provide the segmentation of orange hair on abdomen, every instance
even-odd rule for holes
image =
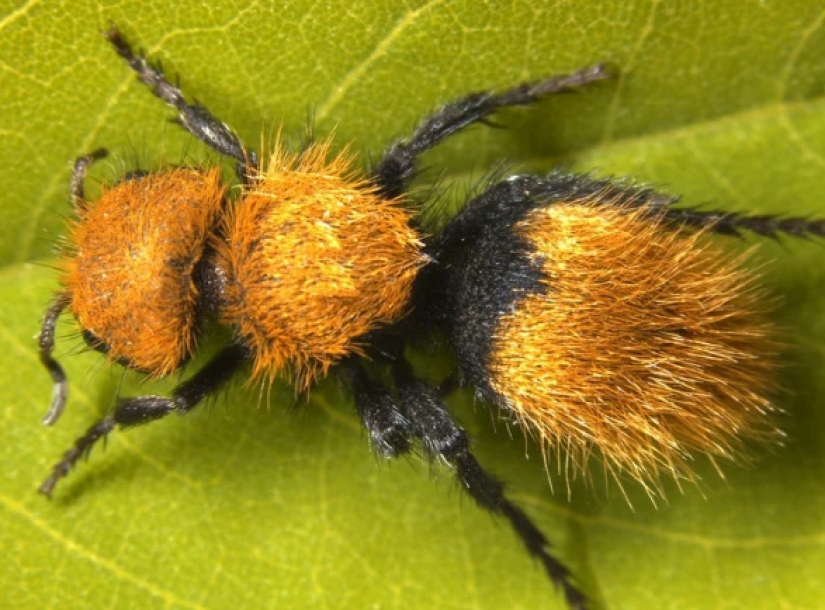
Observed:
[[[645,484],[655,483],[663,470],[679,478],[692,476],[687,463],[694,450],[715,457],[734,458],[740,450],[740,438],[772,438],[779,434],[770,417],[778,348],[766,312],[765,297],[753,285],[757,275],[741,267],[746,254],[733,260],[704,233],[670,227],[650,211],[622,209],[607,202],[561,202],[533,210],[513,228],[532,246],[531,258],[541,264],[543,290],[523,296],[513,312],[503,315],[494,334],[490,363],[490,385],[528,430],[537,434],[545,447],[564,448],[575,467],[583,468],[594,448],[603,455],[611,472],[625,471]]]

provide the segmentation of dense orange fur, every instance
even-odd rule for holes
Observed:
[[[304,389],[342,357],[359,351],[358,338],[382,324],[396,321],[405,314],[414,277],[424,261],[418,235],[409,225],[410,213],[394,201],[383,200],[365,180],[354,176],[345,153],[327,161],[328,143],[315,144],[299,155],[290,155],[277,146],[265,170],[252,177],[252,184],[224,223],[225,238],[216,244],[220,265],[227,274],[222,320],[234,326],[254,354],[254,376],[270,376],[287,366],[299,387]]]
[[[161,376],[176,370],[194,349],[195,304],[198,294],[192,279],[194,266],[200,258],[221,210],[224,194],[219,167],[204,171],[191,168],[173,168],[153,173],[141,178],[123,181],[104,191],[96,203],[88,205],[74,225],[70,237],[74,257],[67,260],[64,283],[71,298],[70,308],[82,328],[90,330],[111,348],[107,356],[113,360],[124,358],[133,366],[155,376]]]
[[[718,247],[710,244],[706,235],[673,230],[639,213],[574,201],[535,210],[516,228],[534,247],[546,275],[547,293],[523,297],[514,312],[503,317],[495,336],[491,363],[492,385],[528,430],[538,434],[545,447],[564,448],[575,468],[583,468],[593,448],[602,453],[611,472],[625,471],[645,484],[656,483],[663,470],[679,478],[692,476],[686,462],[693,451],[728,458],[736,456],[742,438],[764,439],[778,434],[769,417],[777,350],[761,296],[753,287],[754,276]]]

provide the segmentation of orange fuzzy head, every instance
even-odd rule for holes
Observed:
[[[538,436],[546,448],[563,448],[575,467],[583,468],[594,449],[602,454],[611,473],[626,472],[647,486],[665,472],[678,478],[691,477],[687,463],[694,452],[725,458],[736,457],[744,438],[768,439],[779,434],[770,417],[777,349],[763,296],[754,287],[755,276],[741,267],[744,257],[733,259],[701,232],[688,232],[664,225],[660,217],[606,202],[582,200],[537,207],[514,225],[513,231],[529,245],[529,258],[541,268],[543,289],[523,295],[512,310],[501,316],[493,335],[488,369],[490,386],[526,429]]]
[[[108,348],[105,352],[112,361],[123,361],[154,376],[165,375],[177,369],[191,354],[194,348],[198,293],[193,278],[194,269],[203,254],[210,234],[222,209],[225,191],[218,167],[207,170],[181,167],[163,170],[125,180],[105,190],[97,202],[84,207],[70,234],[71,257],[66,260],[63,282],[70,299],[69,307],[83,329],[92,333],[96,341]]]
[[[287,366],[299,387],[304,389],[343,357],[360,351],[360,338],[380,325],[397,321],[406,313],[413,280],[425,260],[417,232],[409,225],[411,214],[396,201],[382,199],[368,182],[353,175],[346,153],[328,161],[328,143],[315,144],[298,155],[290,155],[277,145],[266,168],[251,178],[251,184],[233,210],[224,219],[222,238],[216,245],[217,264],[226,276],[221,314],[223,321],[234,326],[253,354],[253,375],[272,375]]]

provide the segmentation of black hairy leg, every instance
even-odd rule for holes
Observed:
[[[162,70],[149,64],[145,57],[134,52],[115,24],[112,24],[105,36],[142,82],[150,88],[153,94],[178,111],[180,124],[189,132],[218,153],[231,157],[238,162],[237,169],[240,179],[245,180],[257,171],[257,159],[255,153],[245,149],[239,138],[231,128],[216,117],[206,108],[198,104],[189,104],[178,87],[170,83],[165,77]]]
[[[747,215],[734,212],[696,210],[692,209],[672,209],[667,211],[665,218],[674,224],[702,228],[710,228],[713,232],[726,235],[739,236],[743,229],[761,236],[775,238],[781,235],[788,235],[799,238],[805,238],[809,236],[825,237],[825,220],[810,220],[798,217],[785,218],[773,215]]]
[[[116,427],[125,428],[143,424],[160,419],[174,412],[183,415],[191,411],[207,396],[216,391],[227,382],[248,357],[246,351],[242,346],[233,345],[224,348],[191,378],[175,388],[170,398],[150,395],[120,400],[112,412],[90,427],[85,434],[77,439],[74,444],[54,466],[50,475],[39,488],[40,493],[50,497],[58,481],[67,475],[80,458],[88,454],[96,443]]]
[[[58,294],[44,316],[39,337],[39,357],[42,364],[49,372],[53,382],[53,388],[52,399],[49,410],[43,420],[44,425],[52,425],[58,420],[65,408],[68,396],[68,387],[67,378],[62,367],[52,355],[55,342],[55,334],[57,322],[64,309],[70,304],[71,298],[67,292]]]
[[[481,466],[470,450],[470,440],[465,430],[456,423],[441,400],[437,389],[415,378],[406,362],[398,360],[394,368],[403,411],[409,422],[413,433],[421,442],[426,453],[431,459],[441,458],[454,468],[460,485],[481,508],[507,519],[531,556],[540,561],[550,580],[562,590],[570,610],[584,610],[587,606],[586,596],[573,582],[572,573],[549,551],[550,543],[535,523],[504,495],[504,485]]]
[[[678,201],[677,197],[670,196],[645,187],[639,187],[608,180],[598,180],[583,176],[564,174],[557,171],[545,177],[527,176],[517,176],[505,181],[520,187],[524,193],[519,198],[527,198],[543,204],[566,200],[573,200],[598,196],[597,201],[611,205],[634,209],[645,208],[653,215],[663,214],[663,220],[674,226],[685,226],[710,230],[717,234],[739,236],[743,230],[767,237],[777,237],[782,234],[805,239],[809,235],[825,237],[825,220],[809,220],[797,217],[784,218],[774,215],[749,215],[733,212],[671,207]]]
[[[423,120],[408,139],[397,141],[388,148],[375,168],[372,177],[383,197],[390,198],[401,196],[415,172],[417,157],[451,135],[476,122],[482,121],[499,109],[512,106],[522,106],[531,104],[546,96],[563,92],[609,78],[611,74],[604,65],[598,64],[569,74],[559,75],[533,82],[524,83],[501,93],[486,91],[469,94],[445,105]]]
[[[68,395],[68,385],[66,376],[62,367],[52,355],[55,341],[55,334],[57,322],[64,309],[71,303],[71,297],[66,291],[57,295],[44,317],[39,336],[39,353],[40,361],[49,372],[54,383],[52,401],[49,409],[42,422],[46,425],[53,425],[59,418],[65,408]],[[76,214],[80,215],[84,213],[86,208],[84,182],[90,166],[96,161],[106,157],[108,153],[106,149],[101,148],[77,158],[74,162],[69,191],[70,200]]]
[[[400,411],[394,398],[389,391],[369,378],[358,358],[349,358],[342,366],[352,392],[357,412],[362,424],[369,434],[372,447],[381,457],[392,458],[410,452],[411,424]]]
[[[70,181],[70,197],[75,213],[81,214],[85,211],[86,205],[84,183],[89,167],[96,161],[104,158],[108,156],[108,152],[105,148],[100,148],[86,155],[77,158],[74,163],[72,175]]]

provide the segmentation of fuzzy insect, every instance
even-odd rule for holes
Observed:
[[[89,345],[111,360],[158,377],[178,370],[191,356],[205,319],[211,315],[234,330],[234,340],[168,396],[120,398],[112,411],[76,441],[39,489],[46,496],[94,444],[113,430],[189,412],[249,363],[254,376],[266,379],[285,370],[302,391],[332,368],[347,382],[375,451],[386,458],[406,454],[419,442],[427,456],[451,465],[463,489],[483,508],[508,520],[527,549],[561,590],[570,608],[586,608],[586,597],[530,517],[505,496],[504,486],[473,457],[468,435],[452,417],[438,388],[416,376],[402,353],[411,341],[438,335],[447,337],[462,381],[540,440],[548,453],[564,449],[574,466],[584,468],[590,454],[600,452],[611,472],[626,473],[654,489],[661,474],[691,478],[687,462],[695,452],[726,459],[735,456],[744,440],[768,440],[779,434],[770,415],[778,346],[765,298],[744,257],[732,258],[715,243],[715,235],[825,235],[825,222],[673,208],[674,198],[624,183],[556,172],[505,177],[471,200],[444,228],[427,235],[405,198],[419,155],[468,125],[485,120],[500,108],[533,104],[543,97],[610,78],[602,64],[503,91],[474,93],[447,104],[423,120],[410,137],[390,145],[372,171],[358,175],[347,153],[330,156],[328,141],[291,154],[278,142],[260,163],[234,132],[204,107],[188,103],[179,89],[133,50],[115,27],[106,35],[118,53],[157,97],[175,108],[185,129],[216,151],[235,160],[243,190],[233,202],[216,169],[170,168],[128,178],[104,191],[97,203],[84,200],[82,185],[87,168],[100,152],[77,160],[71,190],[77,215],[61,289],[47,314],[40,335],[40,357],[54,379],[54,399],[45,423],[55,423],[67,401],[67,378],[52,355],[56,322],[64,308],[75,316]],[[385,376],[368,373],[375,366],[384,368]]]

